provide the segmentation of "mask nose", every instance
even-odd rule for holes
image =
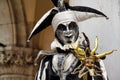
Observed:
[[[71,38],[73,36],[74,32],[72,30],[68,30],[64,32],[65,37],[67,38]]]

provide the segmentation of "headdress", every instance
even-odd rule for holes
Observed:
[[[37,23],[33,29],[28,39],[29,40],[31,39],[33,35],[35,35],[44,29],[51,25],[53,26],[54,31],[56,31],[57,27],[60,23],[68,22],[72,21],[77,22],[83,21],[93,17],[105,17],[107,19],[109,18],[103,13],[95,9],[89,7],[81,6],[70,6],[69,3],[68,3],[63,0],[52,0],[52,1],[55,6],[54,8],[53,8],[43,15],[43,16]]]

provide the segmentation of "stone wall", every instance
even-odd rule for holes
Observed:
[[[12,16],[13,16],[12,13],[12,9],[10,12],[10,6],[8,1],[6,0],[0,0],[0,35],[1,39],[0,37],[0,43],[2,43],[6,45],[12,45],[16,44],[16,40],[15,37],[16,39],[15,32],[15,25],[14,27],[15,23],[14,25],[14,20]]]
[[[27,23],[24,9],[23,2],[22,0],[0,0],[0,80],[34,80],[36,69],[37,67],[34,66],[34,61],[36,56],[38,52],[37,49],[33,49],[31,43],[27,43],[27,36],[31,30],[27,28],[33,27],[33,23],[29,25],[27,25]]]

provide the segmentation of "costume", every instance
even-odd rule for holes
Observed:
[[[37,23],[33,29],[28,39],[29,40],[36,34],[38,33],[50,25],[52,24],[55,35],[55,40],[51,43],[51,47],[52,51],[40,51],[37,58],[39,58],[39,56],[43,54],[46,55],[41,61],[40,64],[39,69],[36,75],[36,80],[108,80],[107,77],[107,75],[103,64],[102,61],[96,62],[95,63],[100,70],[104,72],[99,72],[100,76],[94,76],[92,69],[90,69],[91,71],[89,72],[88,70],[86,73],[87,68],[82,72],[85,72],[85,75],[80,72],[83,70],[80,70],[82,62],[81,56],[82,55],[76,54],[79,53],[83,53],[80,51],[83,51],[85,52],[83,57],[84,58],[87,53],[91,53],[87,49],[87,47],[90,51],[89,42],[89,41],[86,35],[83,33],[84,38],[85,38],[82,42],[82,43],[83,44],[79,43],[80,38],[79,37],[79,28],[77,24],[79,22],[89,19],[93,17],[105,17],[107,20],[108,18],[106,15],[99,11],[92,8],[81,6],[70,6],[69,3],[66,2],[62,0],[52,0],[52,1],[55,6],[55,7],[48,11]],[[71,44],[72,42],[74,45],[73,47]],[[89,52],[86,52],[84,51],[88,51]],[[79,44],[80,44],[82,45],[78,45]],[[81,57],[78,57],[79,56]]]

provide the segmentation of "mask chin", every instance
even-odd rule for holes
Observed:
[[[65,44],[71,44],[71,42],[75,42],[76,41],[75,36],[67,37],[65,36],[64,38]]]
[[[72,42],[74,42],[73,38],[71,41],[71,39],[67,39],[63,36],[61,36],[58,34],[59,35],[55,34],[55,36],[59,43],[64,46],[64,45],[69,44]]]
[[[66,38],[63,36],[59,34],[58,35],[56,31],[55,36],[56,38],[60,44],[64,46],[64,45],[69,44],[72,42],[76,42],[77,38],[78,40],[79,32],[72,38]]]

